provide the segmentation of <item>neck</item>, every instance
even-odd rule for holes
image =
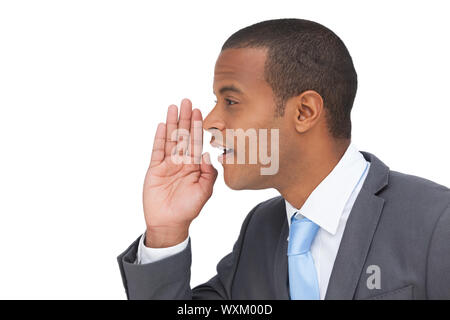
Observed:
[[[291,156],[289,163],[285,166],[286,170],[280,176],[280,182],[276,188],[283,197],[286,200],[296,208],[301,208],[309,196],[314,190],[329,174],[334,168],[340,160],[350,144],[350,139],[336,143],[323,141],[320,143],[313,143],[305,148],[300,152],[295,155]]]

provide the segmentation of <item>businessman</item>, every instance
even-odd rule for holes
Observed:
[[[127,297],[131,299],[444,299],[450,299],[450,190],[429,180],[393,171],[372,153],[359,151],[351,142],[351,111],[357,88],[357,75],[349,52],[338,36],[324,26],[311,21],[296,19],[278,19],[257,23],[236,32],[224,43],[215,65],[213,87],[217,100],[214,107],[203,121],[199,109],[192,109],[191,101],[184,99],[179,108],[173,104],[168,108],[166,122],[157,126],[151,160],[145,179],[143,197],[146,231],[118,259]],[[212,133],[212,145],[224,151],[219,158],[224,170],[224,182],[233,190],[275,188],[281,195],[258,204],[248,213],[232,251],[217,264],[217,276],[191,290],[190,283],[191,249],[189,227],[213,192],[217,172],[210,162],[209,154],[202,152],[202,128]],[[258,148],[265,142],[272,156],[268,161],[262,161],[264,152],[257,153],[257,162],[250,159],[255,148],[250,142],[250,133],[260,131],[268,134],[257,136]],[[175,161],[174,155],[184,160]]]

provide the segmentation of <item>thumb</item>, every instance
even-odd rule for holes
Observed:
[[[208,152],[206,152],[202,155],[200,167],[201,175],[200,174],[199,182],[202,186],[207,187],[212,187],[217,177],[218,172],[217,171],[213,166],[211,162],[210,156]]]

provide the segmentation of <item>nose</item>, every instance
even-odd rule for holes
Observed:
[[[211,133],[215,130],[223,131],[226,127],[223,118],[218,111],[216,107],[215,107],[206,117],[203,122],[203,129]]]

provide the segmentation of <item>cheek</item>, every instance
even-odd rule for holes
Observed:
[[[287,134],[285,129],[284,131],[282,127],[279,131],[279,137],[278,148],[280,156],[286,153],[286,152],[293,151],[292,137],[288,134]]]
[[[224,166],[224,177],[225,183],[232,188],[236,188],[240,189],[248,185],[246,184],[251,181],[257,180],[260,175],[260,166],[253,164],[254,165],[246,164],[229,164]]]

